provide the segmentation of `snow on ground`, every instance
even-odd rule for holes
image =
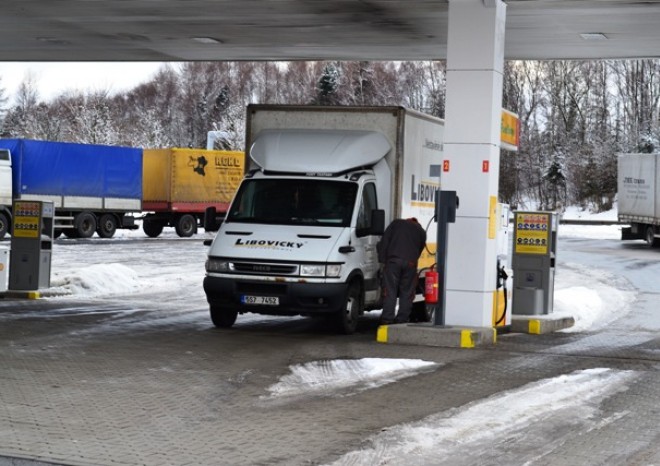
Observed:
[[[603,368],[579,371],[553,378],[541,380],[504,393],[498,393],[489,398],[431,416],[419,422],[391,427],[368,440],[368,446],[360,450],[348,453],[332,464],[336,466],[353,465],[442,465],[447,464],[456,465],[460,458],[462,464],[484,464],[484,458],[499,458],[498,464],[509,464],[506,459],[507,445],[529,443],[535,445],[530,458],[520,458],[521,453],[517,451],[516,464],[525,464],[524,460],[540,459],[577,432],[603,428],[619,417],[603,418],[600,414],[599,405],[608,397],[624,389],[637,376],[631,371],[619,371]],[[542,439],[529,439],[530,435],[543,436]]]
[[[571,263],[564,263],[557,269],[555,286],[553,317],[573,317],[575,321],[574,326],[561,331],[567,333],[599,330],[604,328],[613,321],[629,313],[635,296],[634,291],[614,287],[618,279],[608,272]]]
[[[50,291],[56,294],[82,296],[100,296],[116,294],[131,294],[141,289],[140,280],[138,274],[132,269],[120,263],[110,263],[108,264],[97,264],[77,270],[65,275],[56,277],[51,283]]]
[[[300,365],[290,366],[291,373],[280,378],[278,383],[268,388],[270,399],[300,395],[319,394],[333,395],[342,394],[353,394],[357,392],[382,386],[413,375],[440,367],[436,363],[415,359],[397,359],[366,358],[355,360],[336,360],[316,361]]]

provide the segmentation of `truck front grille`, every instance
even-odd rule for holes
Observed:
[[[240,273],[260,275],[298,275],[298,266],[294,264],[281,264],[265,263],[243,262],[233,262],[233,271]]]

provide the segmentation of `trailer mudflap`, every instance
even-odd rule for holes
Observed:
[[[634,232],[632,227],[623,227],[621,231],[621,239],[624,240],[632,240],[643,239],[643,238],[642,234],[638,232]]]

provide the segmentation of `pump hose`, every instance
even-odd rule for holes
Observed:
[[[429,221],[425,229],[425,232],[428,233],[428,230],[430,226],[431,222],[433,222],[435,218],[435,214]],[[431,252],[428,248],[427,244],[425,243],[424,247],[427,253],[430,255],[434,256],[435,254],[435,252]]]
[[[495,326],[500,325],[504,320],[506,315],[508,304],[506,281],[508,277],[504,269],[504,265],[498,272],[498,273],[502,279],[502,286],[504,294],[504,308],[502,313],[495,323]],[[500,286],[496,287],[499,291]]]

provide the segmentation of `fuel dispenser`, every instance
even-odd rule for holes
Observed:
[[[434,325],[441,326],[445,326],[446,294],[446,267],[447,259],[448,227],[449,223],[455,223],[456,219],[456,211],[459,205],[459,199],[455,191],[439,191],[436,193],[435,206],[435,217],[437,224],[437,242],[436,261],[437,267],[435,271],[431,269],[427,274],[429,281],[425,283],[425,300],[428,298],[427,305],[434,309],[433,316]]]
[[[496,239],[497,243],[496,280],[496,288],[494,293],[493,306],[493,327],[500,333],[509,331],[511,327],[513,278],[510,249],[511,247],[509,231],[510,223],[510,207],[506,204],[498,203],[496,207],[496,218],[497,224]]]
[[[555,268],[558,218],[555,212],[519,212],[514,212],[515,217],[512,260],[513,277],[513,314],[522,315],[545,315],[551,313],[553,309]]]
[[[9,279],[9,289],[27,291],[50,287],[51,257],[54,232],[54,204],[49,201],[30,201],[16,200],[13,204],[13,225],[11,243]]]

